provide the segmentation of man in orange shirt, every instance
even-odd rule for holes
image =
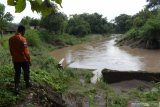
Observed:
[[[25,38],[23,37],[25,33],[25,27],[21,25],[20,25],[17,30],[16,34],[14,36],[10,37],[9,42],[10,53],[11,53],[13,63],[15,72],[14,80],[15,82],[15,92],[18,93],[20,92],[19,88],[20,76],[21,72],[21,68],[23,69],[24,73],[24,78],[26,86],[26,88],[32,87],[31,86],[29,80],[29,75],[30,71],[29,71],[31,63],[29,62],[31,61],[28,48],[27,42]]]

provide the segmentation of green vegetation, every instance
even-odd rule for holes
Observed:
[[[56,34],[61,34],[65,31],[66,23],[67,25],[66,20],[67,22],[67,16],[61,13],[56,13],[55,12],[51,13],[49,16],[43,17],[42,16],[41,23],[42,24],[40,24],[42,28],[44,28],[51,32],[54,32]]]
[[[114,24],[107,22],[107,19],[102,17],[103,16],[97,13],[91,14],[84,13],[84,14],[77,15],[73,15],[72,18],[69,19],[68,24],[66,30],[67,28],[67,33],[75,35],[81,36],[92,33],[93,34],[102,34],[111,33],[112,31],[112,25]]]
[[[34,98],[28,104],[23,106],[37,106],[35,105],[47,106],[46,103],[51,104],[52,102],[49,98],[50,90],[54,91],[60,95],[66,95],[82,99],[87,97],[89,103],[91,107],[96,107],[95,96],[101,93],[104,95],[107,107],[125,107],[129,100],[137,100],[141,102],[158,102],[160,99],[160,87],[159,83],[155,84],[151,89],[147,90],[141,90],[141,88],[135,90],[131,90],[128,94],[128,96],[120,96],[113,91],[108,85],[101,80],[101,79],[97,81],[97,84],[90,84],[90,78],[92,77],[92,73],[86,70],[78,72],[80,70],[74,69],[61,69],[57,68],[57,62],[49,53],[55,49],[66,46],[81,43],[90,40],[90,36],[87,35],[95,33],[97,34],[116,33],[126,33],[119,42],[123,43],[123,42],[131,40],[132,41],[138,41],[139,44],[144,43],[143,48],[160,48],[159,38],[160,32],[160,17],[159,0],[147,0],[148,4],[146,8],[135,15],[132,16],[124,14],[119,15],[115,18],[114,22],[109,22],[98,13],[90,14],[85,13],[78,15],[74,15],[70,18],[67,18],[67,16],[57,11],[57,5],[61,5],[62,0],[55,0],[55,3],[52,3],[53,0],[28,0],[31,4],[31,10],[39,12],[44,16],[40,19],[34,19],[29,17],[25,17],[21,20],[20,24],[25,25],[28,30],[25,35],[29,44],[30,49],[32,58],[31,77],[31,81],[33,82],[33,88],[28,90],[24,88],[23,78],[21,78],[21,89],[23,90],[21,95],[14,95],[13,91],[14,85],[13,79],[14,75],[14,72],[11,59],[9,52],[8,45],[8,38],[10,37],[5,35],[3,41],[0,41],[0,66],[0,85],[1,83],[0,92],[0,107],[17,106],[22,105],[19,102],[23,104],[21,101],[25,100],[27,96],[33,93]],[[8,13],[4,15],[4,6],[0,4],[0,12],[2,17],[4,17],[0,19],[6,19],[0,21],[0,28],[1,34],[6,28],[6,24],[8,27],[8,22],[14,18]],[[8,5],[15,6],[16,12],[20,12],[24,10],[26,6],[26,0],[7,0]],[[29,28],[34,26],[34,30]],[[78,80],[82,79],[83,81]]]
[[[122,93],[124,92],[118,94],[114,92],[114,91],[109,88],[107,88],[106,94],[107,98],[106,96],[106,101],[107,107],[126,107],[128,105],[129,101],[132,102],[142,103],[146,103],[150,105],[147,107],[157,107],[159,103],[160,99],[160,95],[159,93],[160,87],[159,83],[152,83],[154,84],[151,89],[144,89],[144,91],[142,87],[140,87],[136,89],[128,91],[130,92],[126,92]]]
[[[0,4],[0,27],[1,39],[2,41],[2,38],[4,30],[6,30],[6,28],[9,22],[13,20],[13,17],[9,12],[5,13],[5,6],[2,4]]]
[[[134,22],[135,22],[132,28],[125,34],[127,36],[120,41],[126,40],[124,41],[128,40],[127,41],[131,39],[135,40],[136,41],[141,40],[141,44],[142,43],[144,44],[143,48],[146,48],[155,49],[160,47],[159,42],[160,36],[159,38],[160,31],[159,33],[160,29],[160,25],[159,16],[159,13],[160,15],[159,10],[154,10],[154,14],[152,11],[145,10],[135,16],[135,18]],[[149,19],[143,19],[142,21],[142,19],[144,16],[144,11],[145,13],[148,18]]]
[[[126,32],[126,33],[119,42],[122,44],[123,44],[128,41],[132,41],[128,43],[131,44],[133,43],[135,46],[136,47],[152,49],[159,49],[160,47],[160,42],[159,44],[160,36],[159,38],[160,32],[160,13],[159,4],[159,0],[146,0],[149,2],[145,9],[144,9],[135,15],[129,18],[129,17],[125,19],[126,20],[122,22],[128,21],[127,25],[123,23],[121,24],[127,27]],[[125,27],[120,27],[120,28],[124,28]],[[131,27],[128,27],[126,26],[130,26]],[[122,21],[122,19],[119,20]]]
[[[116,26],[115,29],[117,33],[123,33],[127,31],[131,28],[131,16],[124,14],[122,14],[120,15],[115,18],[115,22]]]
[[[58,41],[57,40],[63,44],[68,45],[80,43],[86,41],[84,40],[89,40],[88,37],[83,38],[79,39],[74,36],[66,35],[59,35],[57,36],[50,33],[44,32],[43,33],[36,30],[30,30],[32,29],[28,30],[27,29],[26,35],[25,35],[28,41],[31,55],[32,59],[31,74],[31,80],[33,84],[33,88],[29,90],[25,89],[23,79],[23,77],[21,77],[21,84],[20,86],[23,92],[19,95],[14,95],[14,70],[12,64],[11,58],[9,53],[8,44],[8,38],[12,35],[5,35],[4,38],[3,45],[0,45],[0,65],[4,65],[0,67],[0,83],[2,87],[0,87],[0,107],[17,106],[21,105],[17,102],[21,102],[21,100],[25,100],[27,95],[28,96],[30,93],[34,93],[34,95],[40,94],[41,95],[37,90],[42,90],[46,88],[48,89],[49,88],[57,93],[61,94],[63,93],[72,94],[76,96],[79,95],[84,97],[87,96],[90,100],[92,104],[93,100],[92,102],[92,96],[96,94],[96,89],[90,83],[90,79],[92,76],[91,72],[90,72],[86,70],[82,72],[76,69],[61,69],[57,68],[57,66],[58,62],[50,55],[49,56],[50,51],[53,51],[54,49],[59,47],[59,44],[58,46],[51,44]],[[35,107],[35,103],[38,104],[42,104],[37,102],[32,101],[29,103]],[[85,82],[84,84],[79,81],[80,76],[81,77],[82,77]],[[43,38],[53,36],[50,41],[49,40]],[[45,98],[45,97],[41,99],[39,100],[44,102]],[[66,38],[70,38],[71,39],[66,39]],[[73,90],[75,91],[70,91]]]
[[[34,95],[40,95],[41,91],[45,93],[49,91],[45,89],[51,88],[51,90],[69,97],[70,95],[74,98],[83,98],[87,97],[89,103],[91,107],[96,107],[97,103],[95,100],[95,96],[102,93],[108,107],[125,107],[129,100],[135,99],[142,102],[152,101],[157,102],[159,101],[159,84],[156,84],[152,90],[142,91],[137,89],[137,90],[129,92],[128,97],[120,96],[113,91],[109,86],[101,80],[98,80],[96,85],[90,83],[90,79],[92,76],[91,72],[87,71],[80,70],[74,69],[57,69],[57,62],[54,58],[49,55],[50,51],[54,49],[60,47],[52,44],[53,43],[57,43],[57,39],[61,43],[66,45],[70,45],[80,43],[86,39],[89,37],[79,38],[73,36],[65,34],[61,35],[55,35],[47,31],[40,32],[36,30],[30,30],[32,29],[26,31],[26,37],[29,43],[32,57],[31,80],[33,83],[33,88],[29,90],[24,89],[24,85],[23,78],[21,78],[21,84],[22,94],[17,96],[13,92],[14,84],[13,80],[14,72],[8,48],[8,40],[9,36],[4,36],[4,40],[3,45],[0,45],[0,60],[1,58],[0,64],[4,66],[0,66],[0,83],[2,87],[0,87],[0,106],[6,107],[9,106],[19,106],[17,102],[21,101],[26,99],[26,98],[30,93],[34,93]],[[30,101],[26,106],[35,106],[38,104],[44,106],[45,102],[50,103],[46,100],[46,96],[36,98],[40,100],[40,102]],[[85,80],[82,82],[78,79]]]
[[[51,12],[56,11],[58,10],[58,6],[59,4],[62,8],[61,4],[62,2],[62,0],[33,0],[35,1],[29,0],[7,0],[7,4],[11,6],[14,6],[15,8],[15,12],[19,13],[23,11],[26,7],[26,3],[27,1],[30,2],[31,6],[31,10],[34,11],[35,11],[42,14],[44,16],[46,16],[50,14]]]

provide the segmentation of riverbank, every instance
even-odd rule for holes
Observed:
[[[129,97],[121,96],[114,91],[110,86],[102,81],[102,77],[98,79],[97,83],[91,85],[91,79],[93,75],[91,71],[79,69],[73,69],[67,68],[61,69],[57,68],[58,61],[51,55],[51,51],[61,47],[55,46],[42,39],[36,37],[40,37],[38,32],[33,31],[29,31],[28,34],[33,34],[29,39],[30,46],[29,48],[32,56],[31,79],[33,86],[31,89],[25,89],[24,86],[23,78],[21,78],[21,95],[14,95],[13,91],[14,89],[14,84],[13,80],[14,72],[8,48],[7,41],[0,46],[0,64],[4,66],[0,66],[0,83],[2,87],[0,87],[0,106],[5,107],[12,106],[21,107],[19,106],[34,107],[36,106],[43,107],[51,106],[56,107],[63,107],[67,105],[72,107],[113,107],[117,106],[121,107],[125,107],[130,99],[131,98],[135,99],[141,95],[139,99],[145,99],[149,96],[151,100],[158,98],[159,94],[154,94],[158,92],[157,91],[153,94],[151,90],[144,92],[137,90],[132,94],[128,93]],[[94,48],[90,47],[84,47],[93,50],[98,49],[98,55],[103,52],[105,48],[99,49],[95,46],[97,42],[95,41],[91,42],[90,40],[95,40],[103,41],[103,37],[99,39],[97,38],[87,39],[92,45],[93,43]],[[108,48],[112,52],[108,55],[113,55],[114,50],[118,50],[114,45],[111,49],[110,47],[115,42],[112,40],[106,44],[110,44]],[[101,42],[103,46],[106,46],[105,42]],[[159,85],[156,85],[156,89],[158,89]],[[101,46],[98,42],[98,46],[102,47]],[[101,57],[106,61],[108,61],[103,58],[105,57]],[[139,94],[133,94],[137,92]],[[148,93],[147,95],[144,93]],[[83,40],[85,39],[80,38]],[[113,57],[108,56],[111,58]],[[74,40],[76,39],[71,39]],[[63,45],[66,46],[68,45]],[[141,101],[143,100],[138,100]],[[149,100],[144,100],[147,101]]]
[[[97,98],[99,91],[97,91],[103,88],[97,88],[99,87],[91,85],[90,82],[90,78],[92,77],[92,73],[86,70],[85,69],[83,73],[82,70],[70,69],[66,68],[62,69],[57,68],[58,61],[57,61],[50,55],[50,51],[58,48],[70,45],[77,44],[92,40],[95,36],[91,38],[88,36],[84,38],[79,38],[71,37],[71,39],[69,35],[62,35],[58,37],[53,37],[55,41],[51,41],[44,40],[44,37],[48,37],[47,34],[45,36],[41,34],[38,31],[30,30],[26,32],[26,36],[28,41],[32,60],[31,73],[31,81],[33,85],[34,86],[30,89],[25,89],[23,79],[21,76],[20,88],[21,90],[21,95],[15,95],[14,92],[14,78],[13,80],[14,75],[14,71],[12,65],[11,58],[9,53],[8,44],[8,40],[9,36],[4,37],[4,39],[2,45],[0,45],[0,65],[4,65],[0,67],[0,83],[2,87],[0,87],[0,106],[5,107],[11,106],[22,107],[20,106],[27,107],[35,106],[44,107],[50,106],[55,107],[63,107],[67,105],[73,106],[74,105],[78,107],[82,106],[82,104],[86,107],[93,106],[95,105],[95,101],[94,97]],[[61,41],[61,46],[59,43],[57,46],[51,43],[58,43],[56,41]],[[104,98],[103,103],[105,104],[105,100]],[[80,100],[83,99],[85,100]]]
[[[117,39],[117,45],[122,46],[128,46],[132,48],[136,48],[149,49],[160,49],[160,45],[159,41],[155,40],[151,40],[147,39],[149,40],[141,38],[136,37],[138,38],[130,37],[126,36],[126,34],[121,34]]]
[[[134,70],[131,72],[137,72],[135,71],[147,69],[146,71],[150,71],[150,73],[157,72],[159,71],[159,67],[153,62],[157,62],[159,61],[156,55],[160,55],[158,51],[149,51],[141,49],[134,49],[127,47],[119,47],[115,45],[115,41],[114,36],[112,39],[102,40],[98,41],[94,43],[90,43],[72,46],[68,48],[64,48],[59,50],[54,51],[54,56],[62,54],[61,58],[65,58],[69,62],[69,67],[74,68],[89,68],[96,69],[94,73],[96,77],[100,74],[101,70],[99,69],[103,68],[116,69],[121,71],[132,70]],[[112,93],[108,95],[112,97],[107,99],[110,101],[108,103],[109,107],[115,107],[116,105],[116,104],[110,102],[118,102],[117,106],[124,107],[127,105],[128,101],[133,100],[143,101],[140,99],[142,98],[146,99],[145,93],[150,93],[151,89],[154,87],[152,83],[143,81],[136,80],[135,81],[133,77],[133,80],[127,81],[117,81],[118,83],[113,84],[109,84],[110,87],[112,91]],[[130,96],[131,91],[135,91],[135,93],[140,93],[143,96],[137,98],[136,94],[134,96],[133,92]],[[112,76],[113,79],[118,79],[116,78],[120,77],[121,73],[120,72],[117,77]],[[148,90],[143,93],[142,89],[143,90],[146,90],[146,87],[147,89]],[[153,101],[158,101],[151,98],[150,100]],[[154,97],[158,97],[155,94]],[[152,97],[152,94],[148,95],[150,96],[151,95]],[[144,64],[141,62],[145,62]]]

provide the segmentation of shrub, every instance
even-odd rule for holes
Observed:
[[[128,38],[137,38],[139,35],[139,30],[137,28],[133,28],[129,30],[126,34]]]
[[[89,34],[91,31],[89,23],[82,18],[77,16],[75,16],[75,17],[69,20],[67,27],[67,33],[72,34],[70,35],[74,35],[83,36]]]
[[[147,40],[159,39],[160,38],[159,34],[160,36],[160,23],[159,19],[153,18],[151,19],[149,19],[142,28],[141,30],[141,34],[142,38],[149,39]]]
[[[0,46],[0,65],[2,65],[9,64],[11,60],[9,52],[9,49],[7,50]]]
[[[39,47],[40,43],[41,43],[40,39],[40,35],[39,35],[38,31],[34,30],[27,30],[25,36],[29,45],[35,47]]]
[[[1,83],[0,92],[0,107],[6,107],[13,106],[13,103],[14,105],[17,97],[18,96],[14,96],[11,90],[11,88],[13,84],[10,82],[13,81],[13,76],[14,78],[13,74],[14,74],[11,66],[9,65],[2,65],[4,66],[0,66],[0,85]]]
[[[40,33],[40,37],[42,41],[49,43],[52,43],[53,38],[54,40],[54,35],[48,31],[44,30],[46,31],[41,31]]]

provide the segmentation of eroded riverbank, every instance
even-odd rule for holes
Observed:
[[[114,44],[116,44],[114,36],[118,36],[117,35],[113,35],[112,37],[105,39],[101,38],[97,39],[94,41],[87,43],[73,46],[60,49],[53,52],[53,56],[57,59],[59,60],[62,58],[66,59],[65,60],[65,65],[69,65],[67,66],[73,68],[93,69],[94,69],[95,78],[94,76],[91,81],[95,82],[97,77],[98,79],[101,75],[101,70],[105,68],[113,70],[125,71],[129,70],[136,71],[140,70],[144,71],[155,72],[159,72],[160,56],[160,51],[158,50],[150,50],[135,48],[134,49],[132,48],[126,47],[128,46],[119,47]]]
[[[160,51],[148,50],[144,49],[132,48],[126,47],[128,46],[119,47],[115,45],[115,40],[114,35],[110,38],[104,39],[102,38],[92,42],[73,46],[57,50],[53,52],[53,56],[59,60],[62,58],[65,58],[65,63],[68,67],[73,68],[94,69],[94,74],[96,75],[92,78],[92,82],[96,82],[97,80],[101,75],[101,71],[105,68],[113,70],[125,71],[130,70],[134,72],[141,70],[144,71],[155,72],[159,72],[159,67],[160,59],[159,61],[160,55]],[[129,93],[127,92],[133,89],[138,89],[142,87],[142,90],[149,89],[150,89],[151,84],[144,81],[130,80],[132,81],[126,81],[118,83],[112,84],[109,86],[113,88],[113,90],[123,95],[125,95],[121,93]]]

